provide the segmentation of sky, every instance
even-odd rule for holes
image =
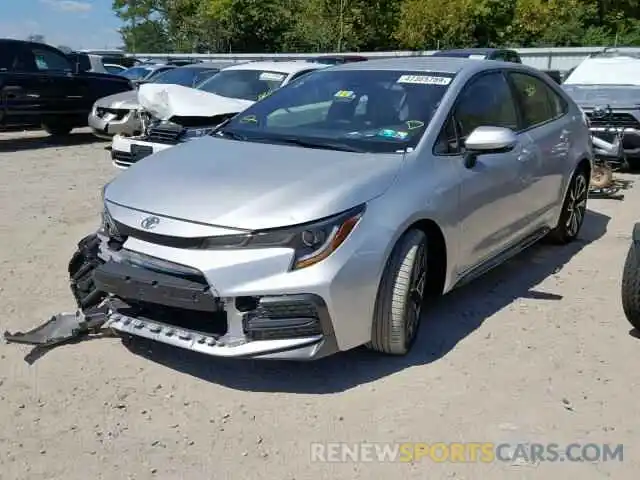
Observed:
[[[39,34],[44,36],[46,42],[55,46],[64,45],[75,49],[92,48],[96,49],[115,48],[122,44],[117,29],[121,26],[121,22],[114,14],[111,8],[112,0],[0,0],[0,38],[11,38],[24,39],[31,34]]]

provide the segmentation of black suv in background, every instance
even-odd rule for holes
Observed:
[[[69,133],[73,128],[87,126],[89,114],[95,101],[100,98],[133,89],[132,83],[128,79],[115,75],[85,72],[74,67],[68,56],[58,49],[45,44],[9,39],[0,39],[0,128],[41,125],[50,135],[64,135]]]

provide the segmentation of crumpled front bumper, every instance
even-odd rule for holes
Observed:
[[[93,134],[102,139],[110,139],[115,135],[123,135],[130,136],[142,132],[143,126],[140,118],[136,110],[115,110],[108,112],[99,112],[95,106],[88,118],[88,125],[92,130]]]
[[[294,360],[314,360],[336,352],[338,348],[327,306],[322,298],[315,294],[274,295],[259,297],[218,298],[201,275],[192,269],[149,257],[137,255],[128,258],[125,250],[115,251],[109,248],[107,238],[102,238],[100,257],[105,261],[93,272],[93,280],[97,289],[109,294],[109,313],[107,321],[110,328],[122,333],[145,338],[192,351],[219,357]]]

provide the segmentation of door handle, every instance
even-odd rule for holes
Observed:
[[[534,155],[534,151],[524,148],[523,148],[517,157],[517,160],[521,162],[525,162],[530,160]]]

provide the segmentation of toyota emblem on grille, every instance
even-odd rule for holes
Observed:
[[[152,216],[145,218],[141,223],[141,227],[147,230],[149,230],[155,228],[155,226],[159,224],[160,220],[157,216]]]

